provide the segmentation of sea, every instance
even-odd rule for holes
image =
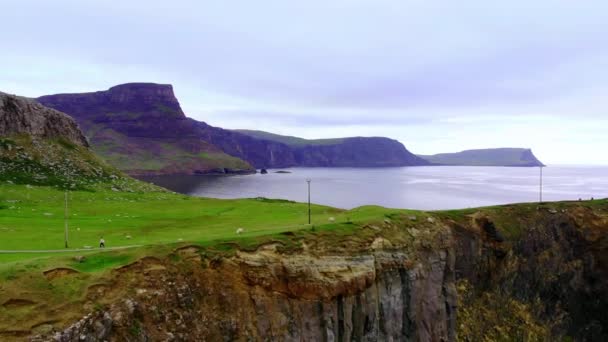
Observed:
[[[177,192],[194,196],[228,199],[263,197],[308,202],[309,188],[311,202],[346,209],[367,205],[376,205],[385,207],[430,210],[456,209],[526,202],[548,201],[608,198],[608,166],[557,166],[535,167],[480,167],[458,166],[430,166],[374,168],[305,168],[269,169],[267,174],[220,176],[161,176],[141,177],[141,179]]]

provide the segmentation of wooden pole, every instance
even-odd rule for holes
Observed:
[[[309,179],[307,179],[308,187],[308,224],[311,224],[311,203],[310,190],[310,186],[311,180]]]
[[[65,248],[68,248],[68,191],[66,190],[64,194],[64,236]]]

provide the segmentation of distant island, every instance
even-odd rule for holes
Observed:
[[[546,166],[536,158],[531,149],[519,148],[494,148],[492,149],[481,149],[467,150],[455,153],[444,153],[432,155],[417,155],[434,165],[459,166],[499,166],[522,167],[531,167]]]

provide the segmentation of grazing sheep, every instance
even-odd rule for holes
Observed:
[[[240,235],[241,234],[245,231],[244,230],[243,228],[239,228],[236,230],[236,234]]]
[[[335,220],[335,218],[333,217],[329,217],[329,221],[332,222],[336,221]]]

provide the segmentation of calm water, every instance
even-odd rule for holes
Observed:
[[[265,197],[286,199],[303,202],[307,200],[307,188],[306,179],[311,179],[311,202],[343,208],[350,208],[371,204],[397,208],[428,209],[452,209],[521,202],[533,202],[539,199],[539,168],[477,167],[435,167],[362,168],[291,168],[287,174],[276,173],[271,169],[267,175],[223,176],[175,176],[145,177],[146,180],[181,193],[204,197],[227,198]],[[608,167],[553,166],[543,169],[543,199],[548,200],[570,200],[608,197]]]

